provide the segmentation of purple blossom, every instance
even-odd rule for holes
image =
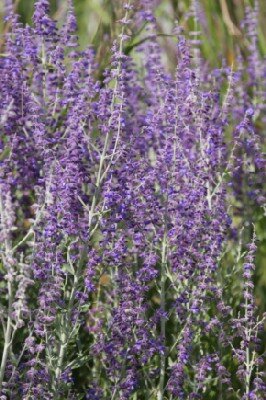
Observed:
[[[263,358],[260,339],[265,316],[259,319],[254,294],[255,255],[257,244],[255,235],[244,253],[240,230],[232,226],[239,216],[243,227],[251,226],[250,207],[264,205],[263,181],[265,164],[258,121],[263,121],[263,95],[259,85],[266,80],[257,47],[257,2],[254,10],[247,6],[243,29],[247,31],[248,50],[247,69],[240,55],[238,70],[233,74],[225,64],[214,71],[197,56],[199,49],[198,32],[192,31],[190,41],[176,28],[177,44],[175,48],[176,69],[173,74],[165,66],[163,49],[157,39],[158,29],[154,11],[159,2],[146,0],[134,5],[126,3],[117,21],[120,31],[112,44],[110,62],[102,76],[95,49],[79,50],[76,19],[72,1],[67,2],[66,20],[60,29],[50,15],[49,1],[39,0],[34,3],[33,26],[24,27],[8,5],[11,32],[5,35],[6,56],[0,58],[0,202],[1,308],[0,312],[2,357],[0,372],[1,398],[54,399],[65,398],[108,399],[155,398],[204,399],[207,392],[223,397],[236,393],[244,399],[262,399],[265,389],[262,370]],[[136,57],[129,51],[136,27],[141,40],[136,47]],[[195,1],[192,17],[199,22],[200,5]],[[225,98],[221,89],[230,78],[233,84]],[[235,271],[241,265],[241,285],[236,285]],[[231,133],[232,144],[226,143]],[[260,104],[253,104],[256,95]]]

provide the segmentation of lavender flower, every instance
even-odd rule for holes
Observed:
[[[77,23],[72,2],[67,2],[66,22],[59,28],[50,14],[49,1],[39,0],[34,5],[33,26],[24,27],[9,5],[10,32],[5,37],[6,55],[0,58],[0,189],[1,307],[0,311],[2,356],[0,370],[0,397],[14,399],[129,399],[134,398],[204,399],[211,391],[222,398],[262,399],[265,388],[262,370],[263,361],[260,339],[264,318],[258,319],[253,289],[255,237],[243,256],[241,244],[237,246],[241,234],[233,235],[232,222],[239,211],[256,204],[261,212],[264,203],[263,180],[265,163],[262,152],[262,140],[256,124],[257,120],[263,121],[262,91],[260,87],[265,80],[257,45],[255,20],[258,10],[247,10],[243,28],[247,30],[249,53],[247,62],[239,57],[240,70],[233,72],[226,66],[214,71],[201,60],[198,26],[191,33],[189,41],[177,26],[174,32],[176,38],[175,57],[178,63],[174,74],[167,69],[154,15],[158,1],[145,1],[124,4],[117,20],[118,33],[110,50],[110,64],[101,76],[95,48],[80,50],[76,33]],[[242,297],[226,296],[229,283],[223,284],[224,263],[235,271],[232,261],[237,248],[237,266],[244,256],[242,280],[243,289]],[[193,14],[195,25],[199,24],[200,5],[195,0]],[[138,27],[139,45],[135,45],[134,27]],[[250,223],[250,215],[243,215],[240,223]],[[232,134],[233,144],[227,144],[228,132]],[[234,291],[238,280],[234,278],[232,283]],[[228,84],[228,90],[219,90]]]

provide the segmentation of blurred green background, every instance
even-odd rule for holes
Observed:
[[[198,7],[198,15],[201,28],[202,43],[201,47],[202,53],[212,66],[219,66],[224,58],[229,65],[236,64],[236,49],[240,48],[244,54],[247,47],[246,38],[241,28],[241,22],[244,16],[245,5],[254,6],[254,0],[157,0],[156,14],[161,43],[164,47],[168,58],[170,67],[174,65],[173,50],[173,43],[167,35],[171,34],[177,20],[186,33],[195,29],[194,22],[190,12],[195,1]],[[117,33],[118,26],[116,22],[121,16],[121,6],[124,0],[73,0],[78,21],[78,31],[81,47],[85,48],[87,44],[93,44],[96,50],[98,62],[102,69],[108,64],[111,44]],[[265,218],[260,211],[257,218],[255,209],[253,214],[260,243],[257,259],[256,291],[258,303],[262,309],[266,310],[266,245]],[[258,24],[259,46],[262,58],[266,56],[266,0],[258,0],[260,8]],[[21,22],[30,24],[33,11],[34,0],[13,0],[14,6],[21,18]],[[62,24],[65,19],[68,0],[50,0],[52,16]],[[9,26],[3,22],[5,0],[0,0],[0,53],[4,45],[3,33],[9,30]],[[137,43],[137,32],[132,32],[132,44]],[[134,5],[138,6],[137,0]]]
[[[236,44],[243,46],[245,45],[245,39],[241,31],[240,24],[244,14],[244,8],[246,4],[253,5],[254,0],[197,0],[199,7],[199,13],[203,20],[208,21],[202,27],[204,36],[209,39],[202,43],[203,54],[214,64],[217,62],[217,56],[224,54],[230,64],[234,61],[235,49]],[[92,43],[101,48],[107,46],[109,41],[116,33],[116,23],[120,7],[122,0],[73,0],[78,20],[79,33],[81,46],[85,47],[88,43]],[[185,30],[191,29],[191,19],[187,18],[187,14],[194,0],[162,0],[157,2],[157,16],[161,33],[170,33],[174,23],[177,19]],[[260,47],[263,54],[266,55],[266,0],[259,0],[260,6],[260,16],[259,27]],[[16,9],[21,16],[21,20],[25,23],[30,23],[33,10],[34,0],[13,0]],[[63,21],[66,11],[68,0],[50,0],[52,13],[58,21]],[[5,0],[0,0],[0,15],[4,13],[4,8]],[[1,17],[0,26],[1,33],[5,28]]]

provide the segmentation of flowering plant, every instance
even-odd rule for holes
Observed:
[[[1,399],[211,399],[215,397],[233,399],[262,399],[266,389],[262,370],[263,354],[260,338],[265,317],[258,314],[253,293],[254,260],[257,240],[255,227],[251,239],[252,220],[248,209],[251,205],[265,211],[263,141],[255,122],[265,120],[262,85],[265,80],[265,68],[257,51],[254,24],[257,10],[251,10],[243,24],[250,42],[249,68],[235,71],[226,67],[216,70],[206,69],[200,56],[198,34],[192,31],[193,41],[187,40],[178,25],[173,32],[177,62],[173,75],[167,70],[158,38],[152,0],[122,4],[119,31],[111,49],[110,65],[101,75],[94,48],[79,51],[74,8],[69,0],[66,21],[60,28],[49,15],[49,0],[36,0],[32,26],[23,26],[10,6],[7,16],[11,28],[5,39],[5,52],[0,59],[0,133],[1,155],[0,190],[1,236],[1,338],[2,354],[0,372]],[[132,41],[132,31],[137,29],[141,37],[137,44]],[[242,212],[239,225],[232,222]]]

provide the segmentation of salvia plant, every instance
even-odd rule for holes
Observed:
[[[168,70],[154,14],[155,1],[120,2],[117,35],[110,50],[108,67],[102,72],[96,48],[79,50],[74,9],[70,0],[65,21],[60,27],[49,15],[49,0],[36,0],[31,26],[22,26],[10,3],[6,3],[6,20],[10,27],[6,34],[4,52],[0,58],[0,208],[1,218],[0,311],[1,333],[0,399],[76,399],[99,400],[265,399],[264,347],[262,342],[265,317],[259,312],[254,294],[254,281],[256,249],[259,244],[253,210],[262,217],[265,212],[263,137],[263,127],[265,123],[266,65],[258,49],[257,7],[248,6],[241,28],[246,41],[246,51],[239,50],[236,65],[211,69],[200,56],[202,35],[197,15],[198,3],[192,1],[191,14],[195,28],[186,38],[178,24],[174,28],[172,38],[177,64],[174,72]]]

